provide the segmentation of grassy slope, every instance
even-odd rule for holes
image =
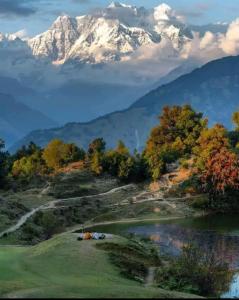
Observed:
[[[70,174],[65,174],[59,175],[54,178],[48,178],[51,182],[51,186],[46,192],[42,193],[47,186],[47,182],[40,184],[42,185],[32,183],[26,190],[14,192],[10,190],[8,191],[4,191],[0,190],[0,232],[15,224],[20,217],[32,209],[40,206],[58,198],[64,198],[87,195],[102,193],[119,186],[119,184],[117,180],[111,177],[105,177],[103,176],[99,178],[93,177],[90,173],[82,171],[75,171]]]
[[[0,263],[1,267],[0,278],[0,296],[15,297],[101,297],[138,297],[147,298],[145,297],[166,298],[177,297],[186,298],[191,296],[174,292],[169,292],[159,289],[145,287],[136,282],[124,278],[120,275],[118,270],[109,262],[108,254],[101,250],[94,248],[96,241],[77,241],[75,235],[69,233],[65,233],[55,237],[36,246],[23,248],[15,247],[0,247]],[[118,237],[113,241],[120,241]]]

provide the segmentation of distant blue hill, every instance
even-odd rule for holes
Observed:
[[[108,147],[114,147],[119,139],[124,140],[127,146],[132,150],[135,148],[142,149],[149,134],[152,127],[158,123],[157,116],[161,113],[162,109],[165,105],[175,105],[190,104],[195,109],[204,113],[205,116],[209,118],[211,124],[219,122],[224,124],[228,128],[232,127],[231,120],[231,116],[234,111],[239,110],[239,56],[233,56],[213,61],[169,83],[159,87],[144,96],[137,101],[129,109],[110,114],[87,123],[69,123],[62,127],[48,130],[39,130],[31,133],[14,145],[12,150],[16,150],[18,147],[31,141],[31,140],[42,146],[46,145],[51,139],[57,137],[69,142],[70,141],[86,148],[88,144],[93,138],[102,137],[106,140]]]
[[[7,146],[11,145],[15,141],[21,138],[32,130],[42,128],[49,128],[57,125],[55,122],[38,111],[34,110],[30,108],[24,104],[16,101],[14,97],[6,94],[0,93],[0,138],[4,140]]]

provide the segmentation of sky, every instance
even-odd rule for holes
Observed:
[[[59,15],[66,14],[73,16],[89,13],[96,8],[105,7],[113,1],[105,0],[0,0],[0,32],[7,33],[12,33],[19,32],[23,35],[33,36],[47,30],[52,23]],[[239,0],[171,0],[159,1],[161,0],[122,0],[123,3],[150,8],[158,5],[163,2],[166,3],[179,12],[184,15],[188,23],[193,24],[204,24],[220,22],[230,22],[238,17],[239,17]]]

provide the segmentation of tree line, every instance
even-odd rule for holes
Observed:
[[[65,143],[58,139],[53,139],[44,149],[31,142],[28,146],[24,146],[12,156],[4,150],[4,142],[0,140],[0,188],[6,186],[9,179],[18,180],[19,178],[29,180],[37,176],[47,176],[58,172],[67,165],[76,162],[81,162],[82,168],[89,170],[97,176],[107,173],[125,182],[138,181],[149,179],[156,181],[167,172],[167,165],[177,161],[184,163],[189,159],[193,160],[192,168],[193,174],[202,190],[208,193],[212,201],[219,195],[226,195],[239,190],[239,112],[234,113],[232,119],[235,125],[235,130],[229,131],[219,123],[209,128],[207,119],[202,114],[197,112],[189,105],[180,106],[164,107],[162,113],[159,117],[159,124],[151,131],[144,150],[140,153],[135,150],[133,154],[121,140],[114,149],[107,149],[103,138],[97,138],[90,143],[86,151],[73,143]]]

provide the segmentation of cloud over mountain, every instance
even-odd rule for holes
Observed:
[[[37,10],[30,5],[29,6],[29,2],[33,2],[30,0],[1,0],[0,3],[0,16],[4,17],[11,16],[28,16],[34,14],[36,11]]]

